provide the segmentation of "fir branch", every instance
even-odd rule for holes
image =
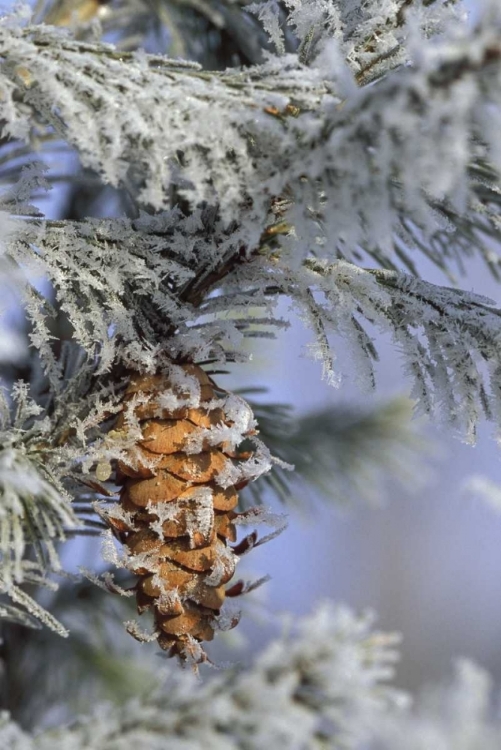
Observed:
[[[59,390],[61,381],[61,364],[54,353],[50,333],[51,321],[63,311],[72,327],[72,338],[90,358],[98,356],[95,378],[121,363],[136,369],[157,370],[162,361],[181,357],[202,360],[216,358],[223,362],[226,358],[225,343],[237,343],[245,336],[257,336],[256,326],[283,326],[269,315],[270,304],[266,297],[205,299],[238,264],[247,262],[241,251],[245,236],[244,230],[237,225],[227,228],[215,209],[206,207],[186,217],[177,209],[152,216],[144,214],[135,221],[124,219],[77,222],[56,221],[21,224],[7,245],[9,258],[19,266],[40,274],[44,272],[52,283],[59,305],[55,307],[29,283],[25,287],[26,310],[32,323],[31,342],[38,350],[53,387]]]
[[[29,584],[58,589],[49,577],[52,572],[61,573],[57,544],[76,534],[85,535],[95,522],[84,515],[83,524],[78,517],[79,506],[72,508],[72,499],[81,497],[86,482],[90,482],[94,492],[102,491],[98,483],[89,480],[88,473],[101,462],[118,459],[137,437],[132,424],[127,435],[106,434],[109,428],[105,421],[117,412],[113,391],[98,384],[92,375],[92,367],[77,357],[80,369],[75,374],[72,370],[78,364],[69,360],[65,346],[60,360],[64,384],[58,383],[49,396],[38,393],[36,400],[31,396],[25,383],[16,383],[11,390],[12,409],[5,397],[0,404],[0,594],[5,594],[13,603],[0,607],[0,616],[35,627],[41,623],[63,635],[67,635],[66,629],[43,607],[20,587]]]
[[[357,617],[349,609],[325,604],[298,624],[293,635],[284,635],[269,646],[247,672],[223,675],[201,683],[186,673],[173,674],[165,689],[153,693],[148,697],[131,701],[121,708],[110,708],[80,720],[71,726],[40,732],[19,749],[53,750],[99,746],[100,750],[129,750],[141,744],[153,748],[195,748],[260,750],[264,747],[353,748],[370,736],[373,723],[404,696],[387,685],[396,658],[395,645],[398,639],[393,635],[373,631],[371,616]],[[0,737],[12,736],[15,727],[7,725]]]
[[[68,633],[58,620],[21,588],[24,583],[51,588],[55,586],[48,577],[51,572],[61,570],[56,543],[65,541],[67,532],[78,525],[77,517],[71,507],[71,498],[66,490],[58,473],[59,460],[50,449],[51,421],[40,416],[42,409],[29,395],[25,384],[19,383],[13,387],[14,411],[12,412],[5,398],[1,401],[0,432],[0,592],[13,603],[2,602],[0,606],[0,618],[20,623],[29,627],[40,627],[40,623],[66,637]]]
[[[123,630],[123,620],[131,616],[130,602],[118,596],[112,597],[85,579],[77,580],[73,577],[62,581],[58,588],[45,597],[46,607],[57,617],[62,617],[71,630],[71,637],[63,641],[48,629],[27,630],[20,627],[6,627],[2,633],[3,647],[0,651],[3,678],[0,682],[0,707],[10,712],[19,724],[25,728],[33,729],[43,722],[50,711],[57,710],[69,718],[77,706],[87,707],[100,700],[111,700],[118,704],[137,695],[148,692],[158,681],[154,671],[154,653],[149,665],[141,654],[142,666],[138,663],[136,654]],[[43,663],[38,659],[41,652],[45,655]],[[60,669],[54,670],[55,663],[62,665]]]
[[[96,376],[121,362],[130,367],[156,370],[162,358],[188,357],[222,362],[231,357],[243,336],[271,335],[257,327],[264,324],[272,329],[284,324],[273,317],[272,307],[280,293],[294,298],[318,335],[313,355],[322,359],[333,383],[337,380],[328,336],[333,330],[345,336],[359,365],[359,378],[373,387],[375,380],[373,361],[378,358],[371,337],[362,324],[363,318],[389,332],[406,356],[405,365],[415,381],[414,394],[426,412],[442,407],[451,423],[473,441],[480,413],[498,421],[500,413],[495,381],[499,361],[497,341],[500,315],[488,301],[460,291],[431,285],[397,272],[363,270],[342,260],[333,265],[310,257],[299,272],[290,270],[287,254],[273,258],[273,247],[280,235],[263,233],[260,252],[247,261],[240,253],[245,230],[235,224],[229,232],[215,210],[207,207],[186,218],[177,210],[135,221],[119,220],[76,222],[52,222],[43,227],[25,228],[10,245],[10,254],[20,265],[47,269],[63,308],[73,326],[75,340],[92,356],[99,354]],[[51,315],[49,304],[35,291],[30,291],[33,300],[28,309],[35,326],[31,338],[40,351],[55,388],[59,388],[60,368],[50,345],[46,317],[40,314],[39,304]],[[478,366],[483,359],[491,374],[486,376]]]
[[[474,442],[479,419],[482,414],[500,425],[500,397],[498,385],[501,364],[499,349],[501,314],[492,301],[478,295],[455,289],[437,286],[402,273],[380,270],[365,270],[342,261],[331,265],[308,259],[306,266],[312,273],[312,288],[317,296],[321,295],[324,325],[329,330],[345,336],[350,344],[354,355],[366,372],[365,383],[372,383],[371,351],[366,348],[365,339],[370,340],[361,325],[360,318],[390,334],[404,356],[404,367],[414,381],[412,395],[422,411],[441,414],[468,442]],[[302,305],[309,305],[304,299],[303,279],[297,275],[298,284],[290,287],[289,293]]]
[[[0,617],[4,616],[6,620],[12,621],[14,616],[18,624],[37,629],[43,624],[58,635],[66,638],[69,634],[68,630],[45,608],[18,586],[7,583],[0,577],[0,593],[8,596],[16,606],[5,605],[0,607]]]
[[[255,249],[267,220],[271,198],[287,193],[295,200],[287,217],[301,239],[318,232],[318,221],[311,225],[311,206],[317,207],[329,253],[356,253],[358,246],[379,247],[383,256],[391,257],[395,232],[404,232],[401,216],[420,228],[425,242],[443,227],[430,203],[457,206],[474,198],[468,170],[479,149],[472,140],[492,143],[492,150],[479,148],[486,158],[497,159],[494,122],[499,104],[499,8],[492,3],[477,27],[434,43],[420,41],[409,49],[414,64],[361,91],[354,84],[345,86],[344,64],[335,56],[328,62],[323,58],[307,69],[290,55],[243,72],[210,73],[156,56],[134,57],[108,46],[72,41],[40,26],[20,30],[3,25],[1,48],[9,63],[3,66],[5,96],[9,101],[8,133],[26,137],[29,118],[35,111],[79,150],[83,162],[99,172],[114,185],[126,180],[128,167],[135,166],[145,178],[139,188],[141,200],[156,207],[166,206],[170,181],[181,181],[182,191],[194,202],[204,199],[221,204],[224,218],[238,218],[247,231],[246,248]],[[224,143],[214,135],[225,129]]]
[[[50,431],[50,424],[46,419],[36,420],[42,409],[29,398],[26,386],[21,383],[14,386],[13,393],[17,411],[12,419],[6,400],[2,402],[0,453],[0,555],[3,589],[8,592],[11,585],[24,582],[23,562],[27,545],[33,546],[39,571],[60,567],[54,541],[65,539],[65,529],[76,525],[76,518],[70,506],[70,499],[56,476],[53,465],[47,461],[44,446]]]

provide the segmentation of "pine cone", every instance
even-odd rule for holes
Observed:
[[[136,591],[138,611],[153,610],[159,645],[170,654],[197,662],[207,659],[199,642],[212,640],[222,605],[227,595],[236,595],[242,591],[241,583],[225,588],[234,573],[238,553],[254,543],[255,533],[235,547],[228,546],[236,540],[235,521],[237,517],[238,490],[269,468],[270,464],[249,453],[238,453],[238,444],[245,438],[255,434],[255,424],[250,407],[242,398],[219,390],[200,365],[173,366],[169,374],[137,376],[132,379],[124,396],[124,409],[116,427],[120,430],[138,419],[143,437],[119,465],[118,482],[122,487],[118,512],[109,514],[108,521],[128,549],[128,568],[139,576]]]

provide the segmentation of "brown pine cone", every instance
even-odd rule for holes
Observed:
[[[131,421],[139,422],[142,438],[119,464],[118,483],[122,485],[119,512],[109,514],[107,520],[128,550],[128,568],[139,576],[136,591],[138,612],[153,611],[159,645],[171,654],[197,663],[207,658],[199,642],[212,640],[220,611],[227,594],[226,584],[233,578],[237,557],[229,543],[236,541],[236,529],[238,490],[269,468],[269,463],[257,460],[253,454],[238,452],[238,443],[256,433],[251,409],[242,398],[220,391],[200,366],[188,364],[174,366],[169,374],[133,376],[124,396],[124,410],[118,420],[117,429],[124,430]],[[231,597],[243,588],[234,584],[228,590]]]

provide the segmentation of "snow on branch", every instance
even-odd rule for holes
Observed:
[[[301,254],[314,234],[323,236],[324,253],[350,255],[360,246],[393,254],[395,232],[412,238],[402,225],[402,216],[427,239],[447,227],[446,217],[437,212],[437,203],[464,213],[473,199],[469,168],[472,162],[485,157],[498,167],[501,160],[499,144],[501,84],[501,10],[497,2],[489,2],[477,26],[458,28],[436,40],[412,36],[406,45],[409,63],[370,86],[359,89],[334,40],[306,67],[295,54],[269,58],[264,65],[212,74],[190,65],[155,56],[121,52],[108,45],[76,42],[47,26],[21,28],[6,20],[0,28],[1,77],[6,122],[4,133],[27,139],[34,113],[79,150],[83,163],[99,172],[107,182],[134,184],[135,174],[145,175],[136,186],[142,201],[158,209],[168,204],[168,185],[176,182],[193,202],[204,200],[220,205],[224,219],[245,219],[248,247],[255,247],[268,219],[270,200],[285,195],[291,200],[287,218],[295,230],[294,252]]]
[[[317,332],[317,343],[312,352],[323,361],[326,377],[335,384],[337,376],[334,370],[334,356],[329,343],[329,334],[334,332],[343,336],[358,363],[358,377],[371,387],[375,379],[373,363],[377,357],[370,333],[363,327],[368,323],[391,336],[404,358],[404,368],[414,382],[412,394],[423,411],[441,414],[469,442],[474,442],[477,424],[484,414],[499,426],[501,422],[501,392],[499,386],[501,375],[501,311],[487,298],[457,289],[437,286],[406,274],[382,270],[362,269],[343,260],[332,264],[310,259],[305,262],[306,276],[301,271],[290,277],[289,294],[299,303],[303,316]]]
[[[42,569],[49,566],[60,567],[53,540],[64,540],[64,529],[76,525],[76,518],[71,508],[69,498],[57,481],[46,458],[44,442],[48,440],[51,426],[49,420],[35,419],[43,410],[30,399],[26,385],[22,381],[13,387],[12,393],[15,403],[15,411],[13,415],[4,396],[0,403],[0,541],[0,557],[2,576],[6,584],[23,581],[22,563],[27,543],[34,545],[38,564]],[[43,546],[48,554],[47,561]]]
[[[379,651],[374,662],[375,668],[391,650],[391,639],[381,634],[368,635],[363,656],[364,643],[348,628],[343,641],[337,635],[325,652],[325,669],[320,669],[321,661],[304,661],[298,670],[296,661],[287,669],[281,669],[271,682],[273,660],[267,676],[262,661],[273,656],[273,649],[280,656],[285,642],[277,641],[267,649],[247,675],[236,676],[227,695],[215,693],[223,682],[220,678],[204,685],[194,685],[185,674],[171,679],[169,693],[131,702],[122,708],[103,707],[92,716],[80,719],[74,724],[32,734],[23,731],[5,714],[0,717],[0,743],[13,750],[135,750],[140,744],[156,750],[259,750],[263,747],[279,746],[285,750],[332,748],[336,750],[428,750],[432,747],[444,750],[498,750],[501,744],[501,721],[498,696],[493,689],[493,680],[484,669],[465,659],[457,662],[453,678],[448,684],[430,685],[412,705],[405,694],[393,691],[371,673],[370,665],[375,649]],[[323,696],[327,697],[316,723],[312,714],[315,704]],[[243,718],[249,703],[256,726]],[[336,700],[336,681],[342,689],[346,681],[349,697],[344,690]],[[309,677],[315,678],[301,697],[301,689]],[[321,718],[331,719],[329,707],[336,718],[319,727]],[[294,645],[301,646],[305,641],[300,637]],[[259,700],[258,689],[267,688]],[[320,646],[325,645],[325,636],[322,632]],[[326,609],[317,613],[318,620]],[[339,719],[341,732],[336,730]],[[179,709],[179,724],[175,719]],[[317,670],[323,675],[319,681]]]
[[[398,638],[393,634],[385,634],[373,630],[371,616],[358,617],[347,608],[325,604],[298,624],[290,635],[282,636],[265,649],[250,669],[234,674],[229,672],[200,683],[186,672],[173,674],[165,688],[144,699],[136,699],[121,707],[102,707],[89,717],[82,718],[70,726],[22,736],[11,722],[0,726],[0,741],[12,737],[17,740],[16,750],[81,750],[92,747],[102,750],[131,750],[141,746],[163,750],[232,750],[238,748],[257,750],[264,748],[355,748],[370,736],[374,723],[390,709],[405,702],[405,696],[387,684],[393,673]]]
[[[347,257],[359,246],[379,249],[391,257],[395,233],[415,247],[412,227],[419,227],[423,245],[439,230],[447,229],[447,219],[436,212],[439,205],[449,206],[463,215],[473,199],[469,168],[476,159],[486,156],[499,168],[500,156],[498,135],[501,118],[501,49],[500,45],[501,9],[497,3],[492,5],[476,28],[452,37],[426,43],[420,37],[410,44],[411,64],[347,98],[342,105],[330,107],[317,134],[309,140],[301,161],[290,162],[294,170],[295,198],[299,206],[317,206],[317,219],[322,223],[328,253],[336,247]],[[299,218],[291,221],[298,232]],[[302,174],[309,176],[310,180],[301,179]]]
[[[135,220],[122,219],[28,223],[6,243],[6,254],[20,267],[30,269],[32,279],[46,274],[54,287],[59,307],[66,315],[73,328],[73,338],[89,356],[99,355],[98,373],[106,372],[115,363],[121,361],[133,368],[152,371],[157,370],[164,356],[169,361],[180,355],[202,360],[213,358],[224,360],[232,350],[238,349],[243,336],[257,334],[247,330],[252,322],[269,327],[280,323],[265,316],[257,317],[255,311],[267,304],[265,299],[241,297],[230,301],[218,298],[202,305],[205,293],[239,261],[244,239],[241,228],[234,224],[228,230],[215,209],[205,207],[186,217],[177,209],[152,216],[145,214]],[[50,343],[51,320],[59,312],[37,290],[35,285],[28,283],[25,290],[27,312],[33,325],[31,339],[56,387],[61,375],[61,363],[54,358]],[[230,313],[237,308],[237,315],[233,321]],[[244,313],[252,305],[254,312]]]
[[[40,621],[63,635],[67,634],[64,628],[48,613],[20,588],[18,584],[33,583],[40,585],[53,585],[45,578],[48,572],[61,569],[55,542],[65,541],[65,531],[79,525],[71,506],[71,500],[56,475],[54,460],[47,456],[51,423],[46,419],[37,419],[42,410],[30,397],[24,382],[13,386],[14,412],[2,394],[0,404],[0,594],[5,594],[13,603],[0,602],[0,619],[9,619],[34,627]],[[34,554],[34,559],[28,556],[28,547]]]

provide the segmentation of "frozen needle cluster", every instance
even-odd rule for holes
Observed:
[[[101,707],[91,716],[80,720],[74,725],[41,733],[33,737],[26,736],[11,723],[0,724],[0,739],[12,750],[131,750],[142,745],[152,750],[230,750],[238,748],[249,750],[280,746],[289,750],[303,750],[317,748],[356,748],[370,737],[378,721],[390,708],[405,705],[406,697],[387,685],[397,655],[394,647],[398,639],[395,635],[380,633],[371,629],[371,616],[358,617],[348,609],[324,605],[287,634],[270,644],[250,668],[240,672],[231,671],[198,684],[192,674],[178,673],[171,675],[166,684],[145,700],[134,700],[121,708]]]

